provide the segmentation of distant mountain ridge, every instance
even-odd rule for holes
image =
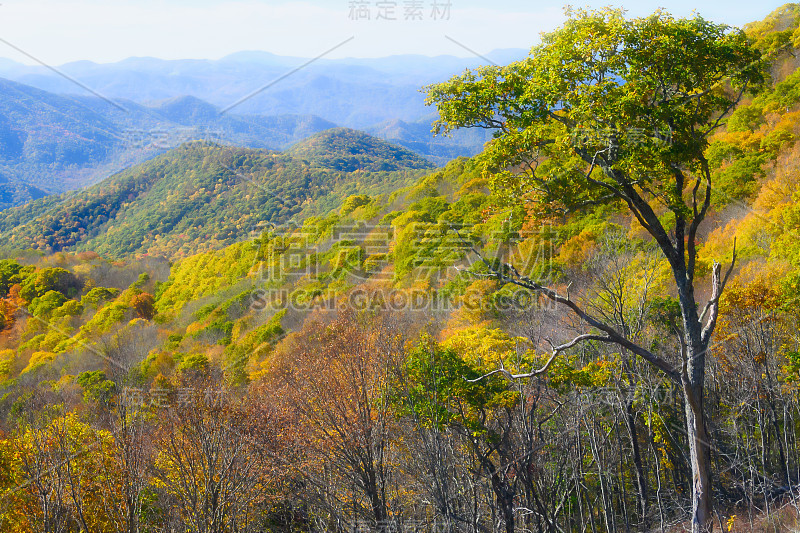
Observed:
[[[320,59],[283,78],[290,70],[309,62],[306,58],[277,56],[266,52],[244,51],[216,60],[163,60],[152,58],[130,58],[110,65],[79,61],[57,67],[62,74],[79,81],[79,85],[41,66],[28,66],[0,58],[0,86],[0,173],[14,186],[0,185],[0,210],[43,193],[57,193],[84,187],[188,141],[201,140],[246,147],[281,150],[319,132],[340,126],[358,129],[409,150],[440,166],[459,156],[474,156],[492,136],[486,131],[458,131],[451,137],[434,137],[429,129],[436,116],[425,105],[421,88],[487,62],[505,63],[526,56],[522,49],[497,50],[484,57],[398,55],[384,58]],[[81,85],[92,88],[92,96]]]
[[[491,133],[481,129],[461,130],[451,133],[449,137],[433,137],[431,132],[432,124],[436,119],[436,115],[430,115],[412,123],[396,119],[383,122],[363,129],[366,133],[379,138],[404,147],[441,166],[458,157],[475,155],[483,149],[483,145],[491,138]]]
[[[215,60],[164,60],[153,58],[129,58],[115,63],[101,64],[83,61],[61,65],[57,69],[108,98],[129,100],[140,103],[190,95],[221,108],[229,106],[257,90],[265,89],[234,108],[240,114],[273,115],[292,114],[315,115],[342,126],[360,129],[389,120],[417,121],[430,113],[419,90],[426,85],[442,81],[467,69],[490,63],[504,64],[525,57],[527,51],[520,49],[494,50],[482,57],[401,55],[379,58],[319,59],[271,86],[265,87],[292,69],[309,62],[307,58],[279,56],[267,52],[243,51]],[[84,89],[43,67],[0,62],[0,76],[55,93],[87,95]]]
[[[268,117],[221,114],[217,108],[194,97],[184,96],[144,106],[128,101],[115,101],[119,108],[96,97],[74,97],[58,95],[0,78],[0,174],[9,181],[52,193],[75,189],[95,183],[111,174],[145,160],[187,141],[205,139],[256,148],[280,149],[317,132],[336,126],[318,117],[289,115]],[[8,207],[1,197],[0,207]]]

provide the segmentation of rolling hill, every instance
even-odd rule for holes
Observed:
[[[92,184],[120,170],[136,164],[187,141],[205,139],[249,147],[279,149],[316,132],[333,127],[332,123],[310,116],[242,117],[230,114],[221,114],[218,108],[192,97],[179,97],[145,106],[128,101],[112,102],[93,97],[71,97],[57,95],[0,78],[0,173],[11,182],[21,183],[51,193],[58,193]]]
[[[297,143],[287,150],[287,154],[308,161],[311,165],[327,169],[351,172],[359,170],[370,171],[391,171],[407,169],[430,169],[435,166],[418,155],[404,148],[391,144],[362,132],[346,128],[333,128],[316,134]]]
[[[113,120],[73,99],[52,94],[20,84],[0,79],[0,172],[10,180],[24,182],[46,189],[55,190],[78,186],[66,177],[75,169],[99,166],[113,157],[113,153],[123,142],[120,128]]]
[[[47,196],[46,192],[35,187],[22,183],[12,181],[0,174],[0,210],[14,206],[23,204],[27,202]]]
[[[188,143],[111,177],[85,190],[46,197],[0,213],[0,239],[12,248],[34,248],[49,252],[65,250],[88,250],[112,257],[143,254],[177,257],[230,244],[247,236],[252,228],[265,223],[281,224],[297,217],[324,213],[339,206],[347,196],[357,193],[379,193],[390,192],[408,183],[432,165],[402,149],[374,140],[384,150],[373,155],[361,154],[371,168],[350,172],[328,168],[279,152],[226,146],[202,141]],[[358,135],[363,144],[368,142],[368,136]],[[324,151],[334,159],[334,148]]]

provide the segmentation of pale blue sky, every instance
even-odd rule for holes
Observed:
[[[450,41],[446,36],[481,54],[500,48],[528,48],[537,42],[539,33],[556,28],[563,19],[563,2],[508,0],[483,1],[467,0],[310,0],[303,1],[136,0],[2,0],[0,7],[0,38],[53,65],[84,59],[100,62],[111,62],[134,56],[150,56],[168,59],[189,58],[217,58],[240,50],[261,50],[283,55],[314,57],[350,37],[355,37],[327,57],[377,57],[398,54],[450,55],[465,56],[470,52]],[[700,14],[711,20],[737,25],[762,18],[784,2],[705,1],[700,7],[694,2],[662,1],[611,2],[628,8],[632,16],[646,14],[661,6],[676,15],[687,16],[696,8]],[[31,60],[0,41],[0,56],[30,64]],[[370,15],[370,20],[353,20],[353,2],[363,3],[361,13]],[[434,3],[445,4],[450,1],[448,18],[439,7],[438,16],[433,17]],[[608,6],[607,1],[573,3],[573,5]]]

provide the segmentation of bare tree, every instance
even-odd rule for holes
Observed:
[[[166,521],[184,530],[200,533],[221,533],[229,531],[255,531],[259,524],[263,500],[270,481],[264,475],[265,453],[258,437],[259,428],[253,425],[241,403],[220,396],[214,391],[210,398],[202,392],[183,405],[168,409],[164,415],[156,441],[159,450],[154,473],[161,496],[161,505],[167,516]]]

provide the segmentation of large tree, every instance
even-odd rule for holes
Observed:
[[[709,300],[699,303],[696,293],[698,230],[711,209],[713,187],[711,170],[704,154],[710,137],[747,90],[763,81],[764,63],[743,32],[700,18],[676,19],[661,10],[648,17],[628,20],[620,9],[596,11],[569,11],[566,23],[556,31],[546,34],[526,59],[506,66],[484,66],[428,88],[428,103],[437,105],[440,117],[434,128],[439,133],[465,127],[493,128],[497,132],[479,157],[495,191],[511,202],[532,202],[538,215],[565,216],[584,206],[612,201],[625,206],[657,244],[670,266],[681,311],[681,357],[659,355],[631,340],[623,328],[593,315],[570,298],[525,276],[510,265],[492,268],[497,278],[538,291],[576,314],[593,330],[553,349],[553,357],[583,341],[613,343],[649,362],[677,384],[683,392],[692,472],[692,530],[699,532],[713,529],[709,438],[703,405],[706,355],[717,320],[719,301],[727,277],[716,262],[712,268]],[[546,371],[546,367],[521,376],[530,376]]]

